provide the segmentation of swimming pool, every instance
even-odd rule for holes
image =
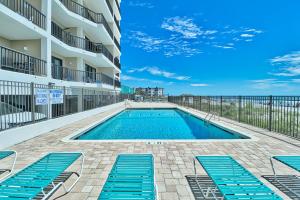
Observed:
[[[248,137],[240,134],[229,131],[211,124],[206,123],[205,121],[179,109],[126,109],[120,113],[90,129],[79,136],[72,138],[76,140],[157,140],[190,140],[199,139],[197,140],[206,139],[248,139]]]

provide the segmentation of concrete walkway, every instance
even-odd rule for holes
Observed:
[[[120,105],[104,112],[78,121],[14,146],[10,148],[18,151],[19,155],[17,162],[17,169],[21,169],[27,165],[35,161],[48,152],[57,151],[81,151],[85,153],[86,157],[86,162],[84,167],[83,176],[71,193],[61,198],[68,200],[96,200],[98,197],[115,160],[117,155],[121,153],[153,153],[155,158],[156,179],[158,187],[159,197],[162,200],[193,200],[194,198],[185,176],[194,174],[193,167],[193,158],[197,155],[208,155],[213,154],[228,155],[232,156],[245,167],[257,176],[272,174],[271,167],[269,161],[270,156],[280,154],[300,154],[300,148],[296,147],[298,141],[273,133],[260,129],[227,120],[216,121],[214,122],[243,133],[253,136],[258,140],[250,140],[242,142],[220,141],[170,142],[166,142],[150,144],[146,142],[90,143],[69,142],[67,143],[60,141],[65,137],[85,127],[102,119],[108,115],[117,111],[124,109],[124,105]],[[131,103],[131,107],[175,107],[172,104],[140,103]],[[277,165],[283,174],[295,173],[282,165]],[[205,114],[188,109],[193,114],[203,117]],[[206,175],[198,164],[197,165],[199,174]],[[279,192],[278,193],[285,199],[289,199]],[[262,181],[269,185],[265,180],[261,178]],[[277,189],[271,185],[270,186],[273,190]],[[59,195],[62,192],[57,192],[55,196]]]

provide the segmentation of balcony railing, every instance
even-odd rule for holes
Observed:
[[[47,76],[46,61],[27,55],[4,47],[0,46],[0,69],[5,70],[22,73],[27,74],[29,74],[39,76]]]
[[[88,83],[96,83],[100,84],[102,83],[107,84],[113,86],[113,79],[110,77],[102,73],[98,73],[85,71],[76,70],[69,68],[56,65],[52,65],[52,77],[55,79],[67,81],[79,82]]]
[[[44,29],[46,28],[46,16],[40,12],[40,11],[24,0],[0,0],[0,3],[17,13],[21,15],[26,18],[34,24]]]
[[[121,33],[120,22],[120,20],[119,22],[115,16],[114,15],[114,20],[117,27],[120,33]]]
[[[116,56],[114,59],[114,63],[117,68],[121,69],[121,65],[119,60]]]
[[[113,86],[114,85],[114,81],[113,78],[109,77],[109,76],[102,73],[101,74],[101,83]]]
[[[115,82],[115,86],[114,84],[115,88],[121,88],[121,82],[118,80],[113,81]]]
[[[121,13],[120,4],[119,6],[118,0],[115,0],[119,13]]]
[[[106,3],[110,11],[111,15],[113,15],[113,9],[109,1],[110,0],[106,0]]]
[[[101,13],[97,13],[91,10],[76,2],[71,0],[60,0],[64,6],[72,12],[73,12],[95,23],[99,24],[103,24],[103,25],[108,33],[113,40],[113,33],[110,27],[103,14]]]
[[[88,40],[87,39],[75,36],[70,33],[65,31],[59,26],[53,22],[52,23],[52,35],[61,41],[68,45],[73,47],[78,48],[95,53],[100,53],[107,57],[112,63],[113,61],[113,57],[111,53],[109,51],[103,44],[99,43],[95,43]]]
[[[114,36],[114,42],[118,49],[121,51],[121,47],[120,44],[116,38]]]

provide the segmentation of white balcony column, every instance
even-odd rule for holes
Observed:
[[[41,39],[41,59],[46,61],[46,69],[48,82],[51,82],[52,75],[51,56],[51,20],[52,4],[52,0],[44,0],[40,2],[42,3],[41,8],[42,13],[46,15],[46,25],[47,37]],[[47,107],[44,107],[45,110],[42,112],[47,113],[44,111],[48,110],[48,114],[49,118],[52,118],[52,107],[49,103]]]
[[[42,38],[41,41],[41,59],[47,61],[46,68],[47,66],[47,77],[50,81],[52,75],[51,72],[51,20],[52,4],[52,0],[43,0],[41,8],[42,8],[42,14],[43,12],[46,16],[46,29],[48,37],[46,38]]]
[[[79,57],[77,59],[76,67],[77,65],[77,70],[81,71],[85,71],[85,64],[83,58]],[[78,99],[78,112],[84,111],[83,110],[83,102],[82,91],[81,89],[81,94]],[[81,80],[80,81],[80,82],[84,82],[85,80],[85,74],[81,72],[77,74],[77,79]]]

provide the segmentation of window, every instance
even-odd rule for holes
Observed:
[[[55,79],[63,80],[63,70],[62,66],[63,62],[62,59],[60,59],[56,57],[52,56],[52,77]]]
[[[95,83],[96,81],[96,69],[86,64],[86,82],[91,83]]]

